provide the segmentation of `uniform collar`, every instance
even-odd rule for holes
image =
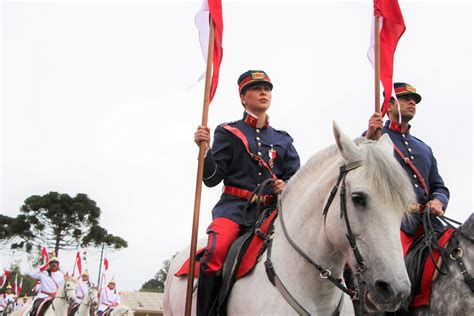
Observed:
[[[245,111],[243,115],[243,119],[246,124],[255,128],[257,124],[257,116],[247,111]],[[269,125],[269,117],[267,114],[267,118],[265,126],[262,128],[267,128]]]
[[[389,129],[390,130],[401,133],[401,125],[398,123],[393,121],[387,120],[385,123],[385,127]],[[406,133],[406,134],[410,134],[409,133],[411,126],[412,125],[408,125],[408,129]]]

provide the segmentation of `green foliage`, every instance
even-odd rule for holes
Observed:
[[[174,254],[171,259],[163,261],[163,265],[161,269],[155,274],[154,278],[153,278],[149,280],[144,283],[139,291],[144,292],[156,292],[163,293],[164,291],[164,286],[165,282],[170,266],[172,259],[178,254]]]
[[[30,224],[26,221],[26,217],[23,215],[19,215],[15,218],[10,217],[6,216],[0,214],[0,240],[8,240],[13,238],[17,236],[28,236],[30,228]]]
[[[20,215],[15,219],[0,217],[0,223],[7,222],[8,229],[0,236],[0,240],[13,239],[11,249],[23,249],[30,253],[33,249],[37,249],[41,246],[45,246],[49,249],[54,249],[57,256],[60,249],[74,249],[79,245],[83,247],[98,246],[104,243],[108,246],[117,249],[128,247],[126,240],[108,233],[106,229],[99,226],[99,222],[101,211],[94,200],[90,199],[86,194],[78,194],[74,197],[56,192],[50,192],[42,196],[36,195],[28,197],[20,209]]]

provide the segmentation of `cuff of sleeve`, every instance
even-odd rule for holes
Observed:
[[[446,207],[447,209],[449,199],[448,198],[445,194],[439,192],[435,192],[431,194],[430,199],[438,199],[443,205],[443,209],[446,210]]]
[[[203,180],[208,180],[214,176],[216,174],[217,170],[217,165],[214,160],[212,153],[212,151],[210,154],[208,149],[205,154],[204,165],[204,169]]]

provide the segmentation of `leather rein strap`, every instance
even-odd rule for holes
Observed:
[[[357,273],[361,276],[366,269],[365,263],[357,247],[355,239],[348,219],[345,195],[345,177],[348,172],[362,166],[362,161],[356,161],[342,166],[341,165],[339,177],[336,184],[333,188],[324,209],[323,214],[325,218],[339,186],[342,181],[341,194],[341,217],[344,217],[348,233],[347,236],[356,258],[358,264]],[[278,210],[282,229],[286,238],[292,247],[310,264],[320,273],[320,277],[328,280],[343,292],[336,309],[332,315],[339,315],[342,308],[343,297],[343,293],[347,294],[352,298],[357,297],[357,291],[354,293],[344,286],[341,279],[333,277],[331,270],[323,267],[317,263],[306,254],[293,240],[288,233],[284,220],[282,203],[278,198]],[[273,226],[272,231],[268,233],[269,237],[266,241],[267,245],[267,258],[264,264],[270,282],[277,288],[288,303],[299,315],[311,315],[291,294],[280,279],[276,273],[271,258],[271,251],[273,231]]]
[[[469,272],[464,263],[462,259],[464,252],[459,246],[459,240],[456,235],[460,235],[466,238],[469,242],[474,243],[474,240],[470,238],[462,232],[462,224],[456,221],[445,216],[441,216],[440,219],[449,227],[455,230],[450,239],[449,249],[447,246],[446,249],[449,254],[449,258],[455,261],[458,266],[460,270],[460,275],[462,275],[464,281],[468,286],[473,293],[474,291],[474,278]],[[460,227],[455,228],[450,222],[456,223]],[[439,253],[443,253],[445,250],[441,248]],[[442,259],[445,260],[445,258]]]

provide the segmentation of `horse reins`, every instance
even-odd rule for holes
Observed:
[[[438,249],[444,265],[447,267],[447,259],[445,254],[448,253],[450,259],[454,260],[458,266],[461,272],[460,273],[463,277],[464,282],[466,283],[472,292],[474,292],[474,278],[470,273],[462,259],[464,252],[459,246],[459,240],[457,237],[458,234],[462,236],[473,244],[474,240],[462,232],[462,224],[445,216],[438,217],[450,228],[454,229],[449,241],[448,245],[453,244],[449,247],[443,248],[439,245],[436,235],[429,218],[429,208],[426,208],[423,214],[423,227],[425,231],[425,239],[428,234],[427,240],[426,238],[425,241],[429,248],[430,255],[435,267],[441,274],[446,275],[449,273],[449,269],[445,272],[438,268],[434,258],[432,244],[434,245],[435,249]],[[450,222],[457,224],[458,228],[454,227]]]
[[[331,204],[338,190],[340,184],[342,183],[340,195],[341,217],[344,217],[347,229],[347,237],[354,254],[357,261],[357,271],[356,276],[359,280],[366,269],[366,265],[358,248],[356,242],[347,214],[345,179],[348,172],[362,166],[362,161],[356,161],[340,167],[340,173],[337,181],[331,192],[323,211],[323,215],[325,219]],[[283,209],[280,198],[278,199],[277,206],[280,217],[280,222],[285,236],[290,245],[310,264],[319,272],[321,278],[328,280],[343,292],[349,295],[352,299],[356,299],[358,294],[357,288],[355,292],[350,290],[342,284],[342,279],[333,277],[331,270],[323,267],[310,258],[308,254],[297,245],[290,236],[286,228],[283,215]],[[266,241],[267,245],[267,258],[264,264],[269,280],[280,292],[285,299],[299,315],[311,315],[297,301],[288,291],[276,273],[271,260],[271,250],[273,233],[273,229],[269,233]],[[339,315],[342,307],[343,298],[342,294],[337,307],[332,315]]]

